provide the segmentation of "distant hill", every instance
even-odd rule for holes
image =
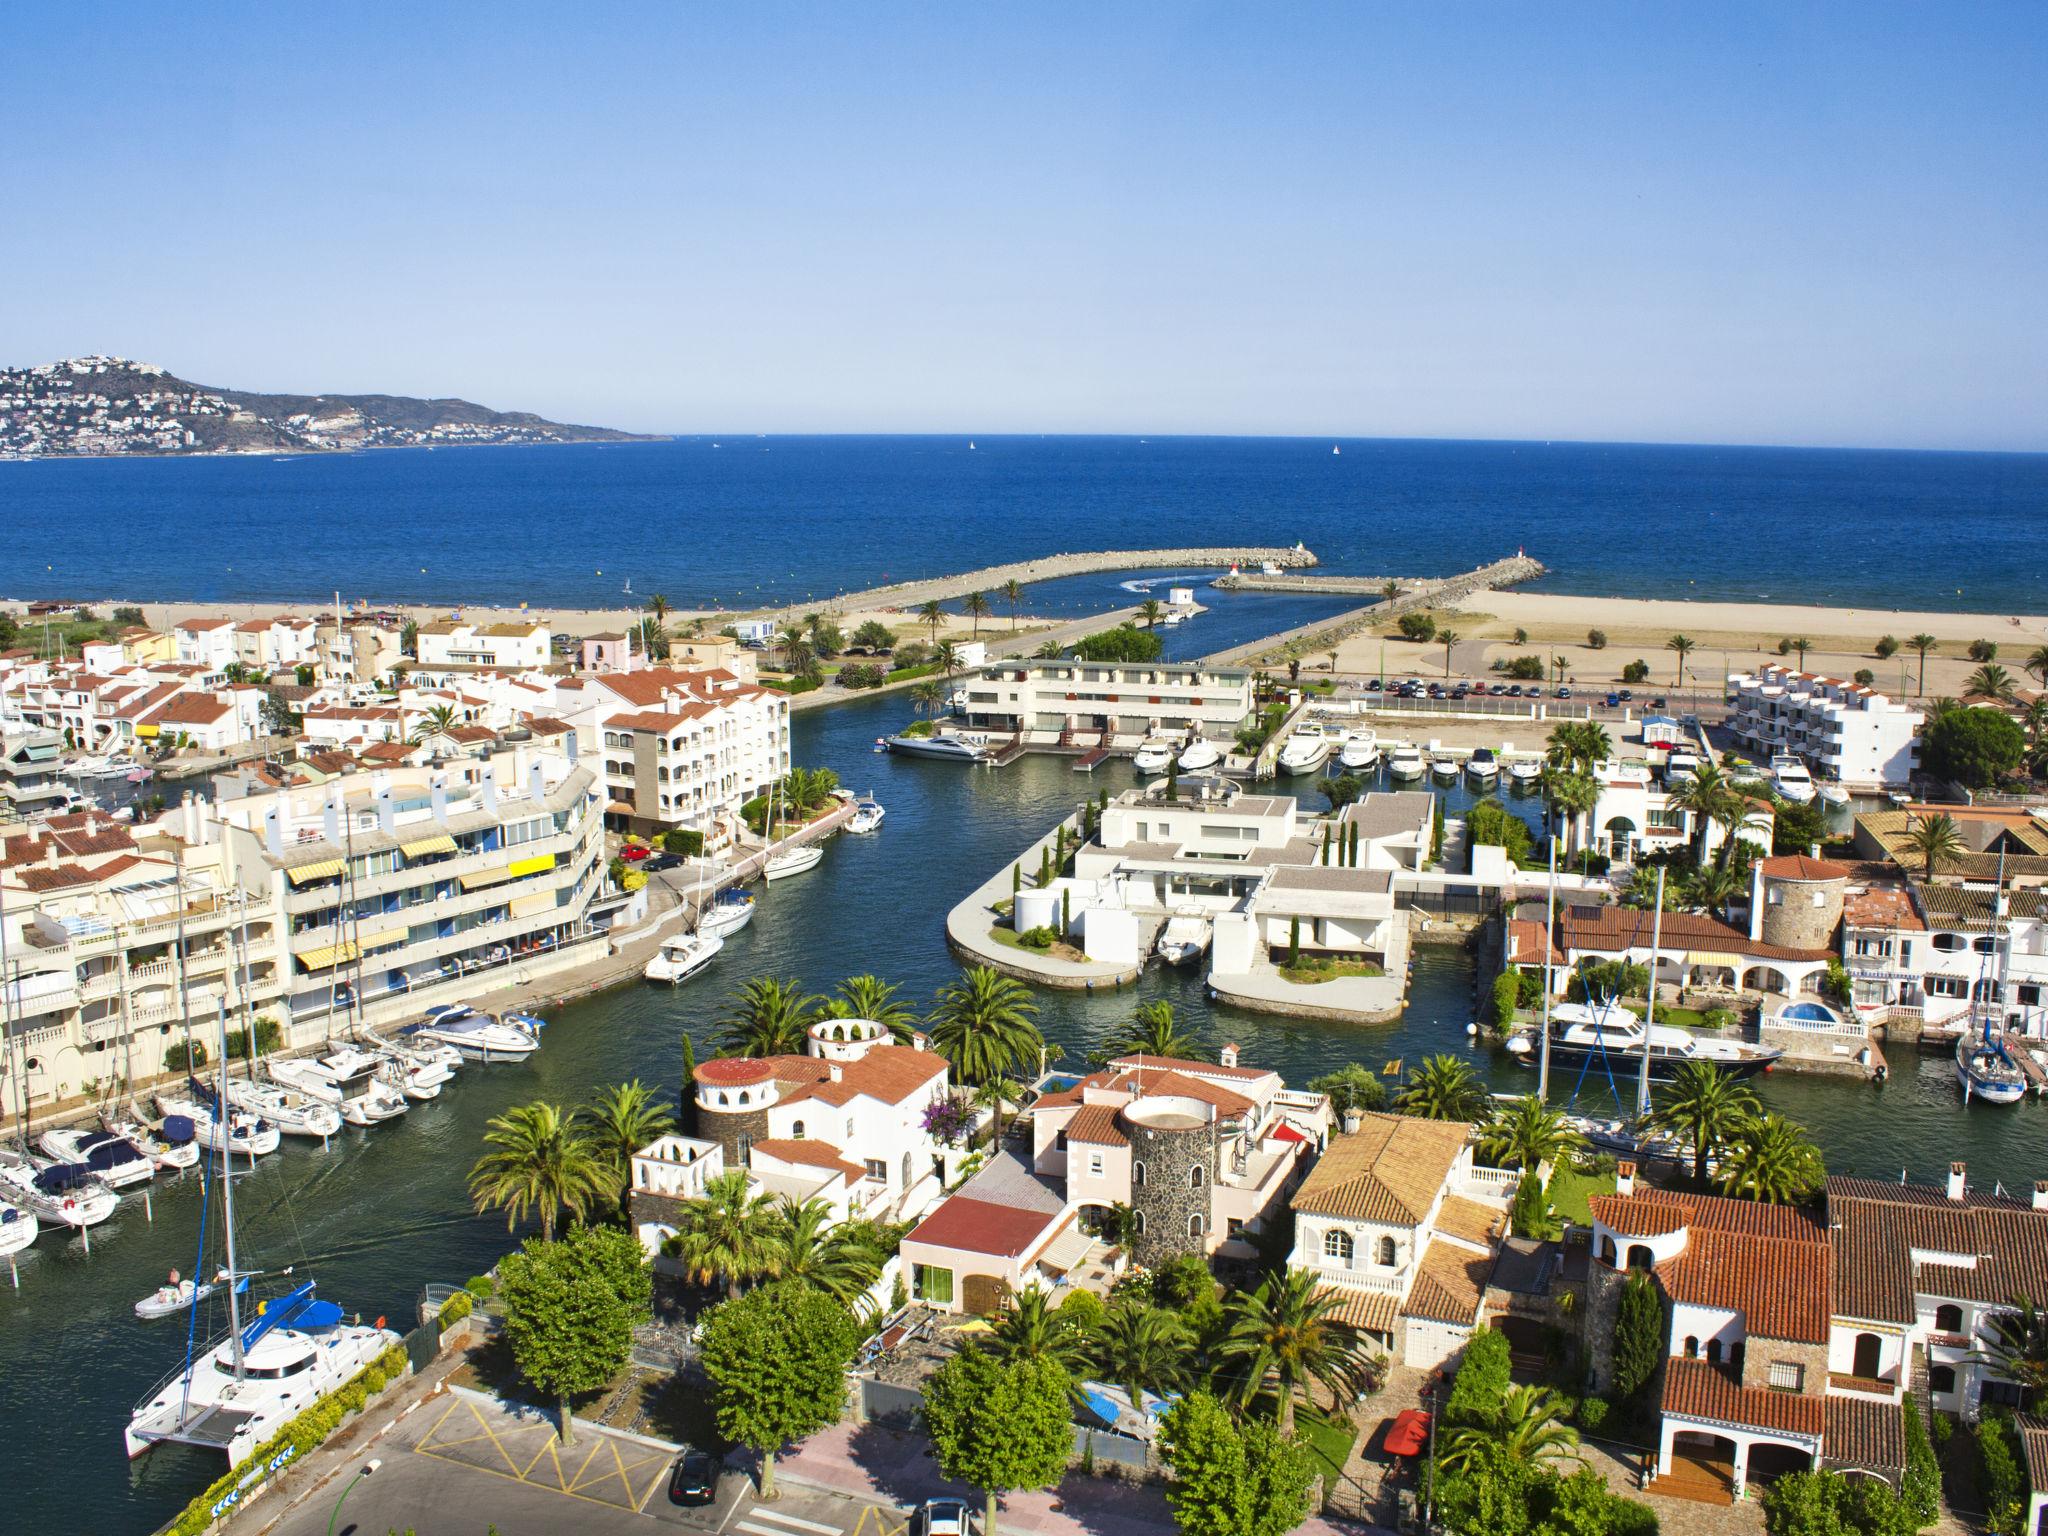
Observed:
[[[613,429],[556,423],[527,412],[499,412],[461,399],[425,399],[387,395],[292,395],[245,392],[190,383],[152,365],[121,358],[90,356],[29,368],[0,369],[0,457],[84,456],[342,451],[369,447],[646,440]]]

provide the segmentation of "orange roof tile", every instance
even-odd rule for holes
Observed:
[[[1710,1363],[1676,1356],[1666,1361],[1662,1408],[1665,1414],[1820,1438],[1824,1427],[1824,1398],[1818,1395],[1740,1387]]]

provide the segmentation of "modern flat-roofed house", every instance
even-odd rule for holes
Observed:
[[[551,663],[551,633],[547,625],[534,622],[504,622],[479,625],[456,621],[440,621],[418,626],[414,636],[418,661],[422,669],[484,667],[505,670],[539,670]]]
[[[225,617],[199,617],[182,620],[173,627],[178,662],[205,667],[210,672],[216,672],[237,660],[235,641],[235,621]]]
[[[1149,733],[1198,734],[1227,745],[1252,714],[1253,694],[1249,670],[1194,662],[1103,663],[1064,658],[1033,658],[989,663],[966,680],[966,715],[969,726],[1056,735],[1070,731],[1139,738]]]

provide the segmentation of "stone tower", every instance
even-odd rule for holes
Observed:
[[[1133,1245],[1133,1258],[1141,1265],[1154,1268],[1181,1253],[1205,1254],[1213,1244],[1212,1190],[1219,1162],[1219,1124],[1214,1106],[1194,1097],[1162,1094],[1136,1096],[1118,1112],[1118,1124],[1129,1140],[1132,1159],[1132,1206],[1142,1226]]]
[[[697,1125],[698,1136],[721,1146],[727,1169],[748,1167],[747,1152],[753,1142],[768,1136],[768,1108],[777,1101],[778,1089],[771,1063],[751,1058],[716,1058],[699,1063],[695,1070]]]

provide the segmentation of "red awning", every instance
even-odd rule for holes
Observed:
[[[1277,1140],[1299,1143],[1304,1143],[1308,1141],[1308,1137],[1288,1124],[1282,1123],[1273,1131],[1273,1138]]]
[[[1429,1415],[1421,1409],[1408,1409],[1396,1416],[1386,1434],[1383,1447],[1388,1454],[1403,1457],[1419,1456],[1427,1446],[1429,1427]]]

